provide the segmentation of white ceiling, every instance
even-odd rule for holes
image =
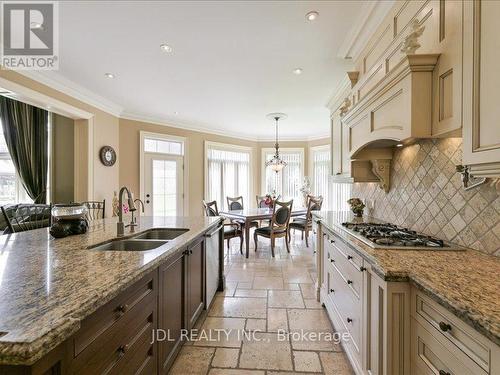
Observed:
[[[289,118],[280,125],[280,133],[283,139],[308,139],[327,135],[329,128],[329,114],[325,104],[349,69],[349,61],[338,57],[339,49],[356,22],[367,15],[363,9],[371,5],[369,1],[337,1],[152,1],[148,2],[96,1],[61,2],[59,11],[60,27],[60,69],[56,72],[44,72],[43,76],[88,96],[99,97],[102,104],[119,108],[123,117],[138,118],[248,138],[269,139],[273,136],[273,124],[264,116],[270,112],[286,112]],[[306,21],[305,14],[312,9],[319,12],[319,18],[313,22]],[[167,54],[158,48],[163,42],[173,46],[173,53]],[[303,68],[303,75],[296,75],[291,72],[296,67]],[[115,79],[104,78],[106,71],[115,74]]]

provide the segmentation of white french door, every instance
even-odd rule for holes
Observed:
[[[184,192],[183,157],[181,156],[153,153],[144,153],[144,193],[145,215],[150,216],[183,216],[184,198]]]

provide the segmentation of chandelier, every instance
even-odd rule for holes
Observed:
[[[287,115],[283,113],[271,113],[266,116],[267,118],[275,121],[276,128],[275,131],[276,140],[275,145],[275,153],[273,157],[265,163],[266,167],[271,167],[271,169],[277,173],[283,169],[287,164],[280,156],[279,154],[278,131],[278,122],[280,119],[283,120],[287,118]]]

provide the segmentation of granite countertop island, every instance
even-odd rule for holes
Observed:
[[[127,227],[125,238],[153,228],[185,228],[190,230],[160,247],[149,251],[96,251],[87,247],[115,239],[117,217],[94,221],[86,234],[54,239],[46,228],[22,233],[0,236],[0,364],[32,364],[78,330],[82,320],[156,267],[197,237],[214,227],[222,220],[217,217],[140,217],[134,234],[130,234]]]
[[[408,281],[498,345],[500,345],[500,277],[500,258],[473,250],[456,251],[444,250],[412,250],[378,249],[373,248],[346,232],[341,225],[342,222],[384,222],[370,217],[358,218],[348,212],[321,212],[314,215],[327,229],[332,230],[347,242],[367,261],[371,264],[373,270],[386,281]]]

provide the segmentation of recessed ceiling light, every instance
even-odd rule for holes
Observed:
[[[303,70],[302,68],[295,68],[293,71],[294,74],[298,75],[302,74]]]
[[[397,145],[396,143],[396,147],[403,147],[403,144],[402,143],[398,143]]]
[[[170,45],[166,44],[161,44],[160,47],[162,51],[169,53],[173,51],[172,47]]]
[[[308,21],[312,21],[316,20],[319,16],[319,13],[316,11],[311,11],[306,14],[306,18]]]
[[[105,73],[104,75],[106,78],[111,79],[115,78],[115,75],[111,73]]]

